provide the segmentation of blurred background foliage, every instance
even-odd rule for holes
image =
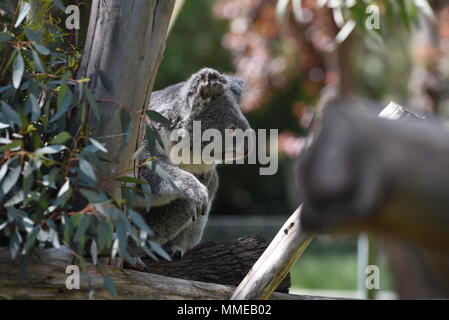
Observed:
[[[300,202],[295,193],[296,182],[292,180],[296,165],[295,158],[306,144],[305,136],[315,128],[315,120],[321,106],[334,96],[354,96],[365,105],[381,109],[392,99],[422,112],[431,114],[447,112],[447,96],[443,84],[448,75],[449,31],[449,10],[445,1],[392,1],[254,0],[196,0],[185,2],[169,37],[164,59],[159,71],[156,90],[183,80],[203,66],[212,67],[224,72],[235,73],[247,80],[248,88],[242,107],[253,128],[279,128],[279,172],[272,176],[259,176],[258,165],[234,165],[220,166],[220,189],[212,210],[211,221],[206,234],[206,239],[224,239],[254,232],[270,240],[282,223],[285,216],[290,214]],[[328,236],[317,240],[309,247],[292,273],[294,285],[309,288],[355,289],[357,285],[356,237],[335,238]],[[367,7],[375,5],[379,13],[380,29],[369,30],[365,23],[371,12]],[[391,289],[387,270],[382,277],[382,289]],[[255,219],[254,216],[265,216],[265,219]]]

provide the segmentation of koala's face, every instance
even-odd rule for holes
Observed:
[[[244,84],[242,80],[234,77],[223,75],[212,69],[203,69],[191,78],[190,82],[192,87],[188,94],[189,104],[191,107],[191,116],[187,124],[186,129],[192,139],[191,148],[195,152],[195,140],[198,145],[198,139],[201,139],[201,146],[202,160],[208,162],[221,162],[233,160],[247,156],[251,150],[253,143],[253,138],[250,126],[240,109],[240,103]],[[201,126],[199,131],[199,123]]]

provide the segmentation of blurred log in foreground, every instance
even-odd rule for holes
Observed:
[[[303,226],[307,231],[328,232],[353,232],[366,231],[385,236],[387,240],[386,252],[393,260],[402,262],[402,272],[413,270],[406,281],[397,279],[402,285],[396,286],[401,297],[426,298],[438,298],[449,297],[449,276],[444,272],[449,264],[449,187],[449,132],[438,123],[429,120],[425,121],[410,119],[406,121],[393,121],[377,118],[377,114],[346,107],[341,101],[334,103],[327,108],[317,137],[305,156],[299,177],[303,192]],[[400,275],[401,270],[392,270],[396,275]]]
[[[304,193],[303,216],[303,225],[309,231],[353,231],[366,230],[391,235],[418,242],[431,248],[447,250],[449,243],[449,132],[441,126],[431,121],[393,121],[377,118],[377,115],[338,105],[331,105],[325,113],[320,131],[305,157],[302,165],[300,181]]]

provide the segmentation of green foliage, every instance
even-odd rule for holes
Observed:
[[[115,176],[103,181],[97,181],[97,168],[105,163],[100,153],[108,152],[102,143],[89,137],[89,128],[86,115],[91,111],[101,121],[96,97],[88,88],[89,79],[76,79],[75,75],[81,53],[68,40],[58,22],[50,14],[51,10],[63,9],[60,1],[43,1],[36,7],[36,1],[20,1],[18,10],[9,2],[1,3],[0,8],[4,13],[0,27],[0,54],[2,58],[0,68],[0,240],[9,244],[12,258],[27,255],[36,247],[59,247],[63,245],[71,248],[81,267],[85,270],[85,257],[90,256],[93,263],[101,268],[99,256],[119,256],[133,264],[128,244],[130,240],[154,258],[153,251],[164,258],[169,259],[165,252],[148,238],[153,233],[139,213],[131,209],[132,200],[137,192],[143,193],[147,203],[147,209],[151,208],[151,191],[147,182],[128,177]],[[118,202],[99,188],[113,180],[120,182],[123,186],[124,199]],[[132,129],[129,112],[124,109],[118,109],[125,136],[123,144],[127,143]],[[114,296],[115,290],[111,279],[106,275],[104,282]],[[167,120],[153,113],[152,117],[161,122]],[[71,123],[81,123],[80,127],[74,129],[70,127]]]

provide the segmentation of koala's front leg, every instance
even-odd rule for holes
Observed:
[[[167,162],[161,161],[157,161],[156,164],[166,171],[170,176],[172,183],[169,181],[163,178],[150,168],[146,167],[141,167],[139,170],[139,176],[149,182],[152,192],[153,202],[153,206],[159,207],[170,203],[175,200],[183,198],[173,186],[173,184],[184,193],[186,200],[192,202],[196,208],[191,214],[191,217],[194,222],[199,216],[206,214],[208,208],[209,198],[207,187],[202,184],[194,175],[175,166]]]

